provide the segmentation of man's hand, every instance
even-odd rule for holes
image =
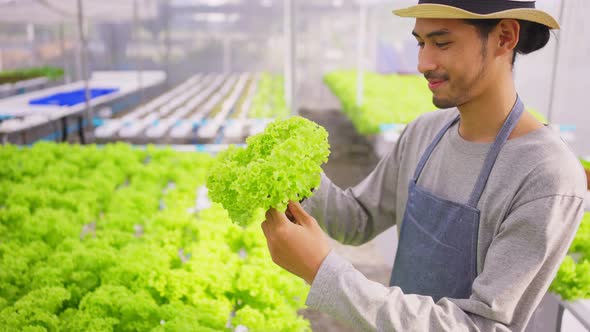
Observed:
[[[321,264],[330,251],[329,245],[323,231],[314,218],[307,214],[298,202],[290,202],[288,206],[288,212],[293,218],[293,223],[288,219],[285,213],[280,212],[275,209],[270,209],[266,214],[266,220],[261,224],[265,235],[270,253],[274,262],[288,271],[302,278],[311,285]]]

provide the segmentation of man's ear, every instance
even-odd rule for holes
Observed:
[[[498,55],[500,55],[511,52],[515,49],[519,42],[520,24],[517,20],[511,19],[502,19],[496,27],[495,33],[497,37],[497,45]]]

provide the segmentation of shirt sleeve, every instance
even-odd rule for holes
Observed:
[[[344,244],[357,245],[365,243],[396,223],[396,215],[397,189],[400,160],[405,130],[389,152],[378,164],[371,174],[356,186],[343,190],[334,184],[326,175],[322,173],[320,187],[315,190],[313,196],[305,200],[302,205],[305,210],[316,219],[324,231],[334,239]]]
[[[583,199],[575,196],[550,196],[534,200],[519,207],[508,215],[488,249],[482,271],[474,281],[470,299],[457,299],[443,298],[435,303],[431,297],[404,293],[399,287],[387,287],[367,279],[349,263],[332,251],[323,262],[313,282],[306,303],[309,308],[324,312],[361,331],[519,331],[524,329],[533,312],[548,288],[575,234],[583,213]]]

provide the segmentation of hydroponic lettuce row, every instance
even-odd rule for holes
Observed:
[[[203,185],[212,160],[209,155],[156,149],[139,150],[123,144],[85,147],[40,143],[30,148],[0,146],[0,331],[230,331],[241,323],[251,331],[309,331],[309,322],[295,314],[303,306],[308,289],[304,282],[273,264],[259,227],[243,228],[231,223],[225,211],[218,204],[194,214],[197,189]]]
[[[211,200],[221,204],[228,212],[231,219],[238,224],[247,225],[255,221],[262,221],[264,212],[272,207],[285,211],[288,201],[297,201],[312,194],[311,189],[320,185],[321,164],[326,162],[329,154],[328,133],[323,127],[301,117],[293,117],[286,120],[276,121],[268,125],[263,133],[249,137],[245,148],[233,146],[218,155],[207,180],[207,185]]]
[[[358,132],[362,134],[377,134],[381,124],[407,124],[423,113],[437,109],[432,103],[432,92],[427,88],[427,83],[423,77],[418,75],[381,75],[367,72],[364,76],[364,97],[362,106],[358,107],[356,103],[356,71],[336,71],[325,75],[324,81],[341,103],[343,112],[350,118]]]
[[[23,68],[14,70],[4,71],[0,71],[0,84],[10,83],[14,83],[22,80],[26,80],[35,78],[40,77],[46,77],[51,80],[56,80],[60,78],[64,75],[64,70],[61,68],[45,66],[46,67],[41,67]]]
[[[367,135],[379,133],[381,124],[408,124],[422,114],[438,109],[432,104],[432,92],[428,89],[426,80],[420,75],[382,75],[374,73],[364,73],[364,93],[363,104],[358,108],[356,101],[357,71],[336,71],[328,74],[324,77],[324,81],[341,103],[342,110],[350,119],[359,133]],[[526,109],[542,123],[547,123],[547,119],[543,115],[532,109]]]
[[[286,104],[284,90],[284,80],[282,75],[274,75],[267,73],[261,74],[249,114],[249,118],[277,118],[281,119],[286,117],[289,115],[290,111]]]
[[[584,217],[577,232],[567,255],[561,265],[555,278],[550,286],[550,290],[558,294],[564,299],[569,300],[586,299],[590,299],[590,213],[585,213]]]

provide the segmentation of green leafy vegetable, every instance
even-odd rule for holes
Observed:
[[[300,200],[311,195],[311,189],[317,187],[320,182],[321,164],[327,161],[329,153],[328,135],[325,129],[310,121],[300,117],[293,117],[286,120],[276,121],[267,126],[266,130],[262,133],[248,138],[246,149],[233,146],[226,151],[219,154],[207,180],[210,198],[215,202],[220,203],[228,212],[231,219],[238,224],[246,225],[252,222],[254,217],[272,207],[284,211],[289,200]]]
[[[564,299],[569,300],[586,299],[590,298],[590,213],[586,213],[576,234],[568,253],[561,265],[555,278],[550,286],[550,290],[560,295]]]
[[[359,133],[368,135],[379,133],[381,124],[407,124],[423,113],[437,109],[432,103],[432,95],[423,77],[418,75],[381,75],[367,72],[364,76],[364,97],[362,106],[358,107],[356,103],[356,71],[337,71],[328,74],[324,77],[324,81],[340,101],[343,111],[351,120]]]
[[[35,78],[40,77],[46,77],[51,80],[55,80],[61,78],[64,74],[64,70],[60,68],[54,67],[44,66],[46,67],[39,67],[25,68],[7,71],[0,71],[0,84],[9,83],[14,83],[22,80],[26,80]]]
[[[341,103],[342,111],[350,118],[358,132],[365,135],[376,134],[380,132],[380,126],[387,124],[408,124],[422,114],[436,110],[432,102],[432,92],[427,88],[427,83],[421,75],[382,75],[374,73],[364,73],[364,94],[362,106],[358,107],[356,101],[357,75],[356,71],[336,71],[328,74],[324,77],[324,81]],[[543,123],[547,123],[547,119],[543,115],[532,109],[527,109],[533,116]]]
[[[194,213],[198,188],[203,187],[214,158],[202,153],[184,153],[152,147],[142,150],[120,143],[101,147],[38,143],[31,147],[0,146],[0,331],[14,332],[29,331],[230,331],[231,313],[247,305],[256,308],[276,308],[259,326],[251,325],[250,330],[267,331],[269,326],[278,331],[300,331],[293,326],[304,326],[309,323],[296,315],[308,290],[305,282],[272,264],[260,227],[243,228],[231,222],[226,211],[217,204]]]
[[[289,115],[290,112],[286,104],[284,93],[284,78],[280,75],[273,75],[267,73],[262,74],[257,86],[255,95],[252,102],[251,109],[248,115],[251,118],[283,118]]]

